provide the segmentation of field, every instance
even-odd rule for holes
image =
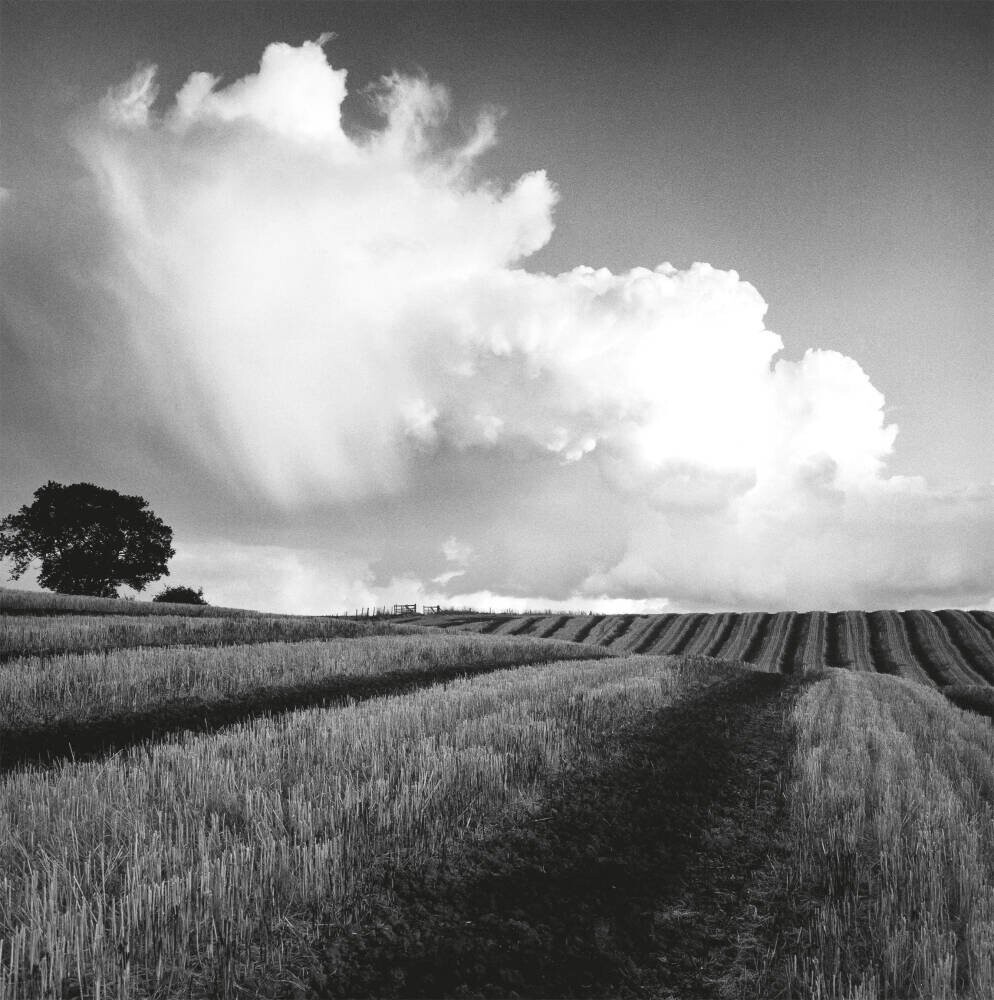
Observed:
[[[0,627],[0,998],[416,997],[903,998],[988,998],[994,994],[994,737],[988,718],[950,703],[991,705],[992,616],[959,611],[655,616],[438,616],[414,624],[251,614],[132,603],[123,616],[88,602],[5,591]]]
[[[938,612],[918,611],[686,614],[586,616],[448,614],[420,619],[439,628],[498,636],[529,635],[602,645],[616,652],[662,655],[700,655],[753,665],[762,669],[795,675],[832,668],[889,674],[941,688],[963,704],[984,705],[994,680],[994,612],[943,610]]]

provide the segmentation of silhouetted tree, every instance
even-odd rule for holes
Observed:
[[[208,602],[203,598],[203,587],[199,588],[195,591],[190,587],[177,585],[168,587],[153,597],[151,601],[156,602],[190,604],[207,606]]]
[[[147,584],[168,573],[166,563],[172,555],[172,530],[148,509],[148,502],[140,496],[129,496],[87,483],[64,485],[51,481],[34,491],[35,502],[0,520],[0,557],[13,559],[14,568],[10,579],[18,579],[34,559],[42,561],[38,579],[41,586],[65,594],[117,597],[117,588],[125,584],[140,592]]]

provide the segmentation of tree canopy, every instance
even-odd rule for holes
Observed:
[[[38,579],[40,586],[64,594],[116,597],[118,587],[126,585],[140,592],[149,583],[168,573],[167,560],[175,554],[171,546],[172,530],[148,508],[148,502],[140,496],[129,496],[88,483],[64,485],[51,481],[35,491],[34,502],[0,520],[0,557],[13,559],[12,579],[18,579],[35,559],[42,561]]]

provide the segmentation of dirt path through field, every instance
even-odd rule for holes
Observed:
[[[394,874],[393,899],[359,928],[331,933],[324,951],[324,972],[313,981],[314,996],[437,997],[603,997],[702,998],[763,996],[756,969],[763,948],[773,943],[774,930],[751,879],[776,849],[784,811],[783,793],[793,742],[786,717],[804,681],[759,672],[735,676],[689,701],[658,713],[650,724],[615,742],[608,764],[569,776],[542,810],[526,824],[465,846],[418,875]]]

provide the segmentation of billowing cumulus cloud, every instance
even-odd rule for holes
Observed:
[[[365,129],[343,118],[347,72],[329,65],[323,39],[300,46],[269,45],[257,73],[227,84],[206,72],[194,73],[170,101],[160,101],[153,67],[143,67],[78,123],[73,135],[93,202],[75,216],[60,280],[99,289],[106,329],[81,319],[81,354],[117,352],[141,382],[101,373],[70,391],[137,397],[154,438],[131,431],[128,448],[196,478],[197,489],[244,512],[247,497],[271,513],[267,524],[217,526],[230,540],[183,550],[182,566],[199,579],[222,563],[230,569],[214,600],[312,608],[332,601],[357,607],[401,591],[439,600],[592,604],[613,599],[634,608],[710,606],[825,607],[987,601],[994,567],[979,544],[992,525],[990,493],[937,498],[919,481],[886,475],[897,430],[885,417],[884,400],[856,361],[831,350],[809,349],[798,362],[778,358],[784,342],[765,326],[766,302],[739,274],[700,263],[681,269],[666,263],[618,274],[584,265],[557,276],[526,271],[527,258],[551,239],[558,189],[540,169],[505,184],[481,180],[480,158],[496,140],[496,115],[484,112],[471,130],[453,139],[447,92],[427,79],[390,75],[366,92],[381,126]],[[39,326],[51,344],[60,320],[19,297],[20,349],[36,356]],[[256,599],[243,590],[254,557],[280,585]]]

